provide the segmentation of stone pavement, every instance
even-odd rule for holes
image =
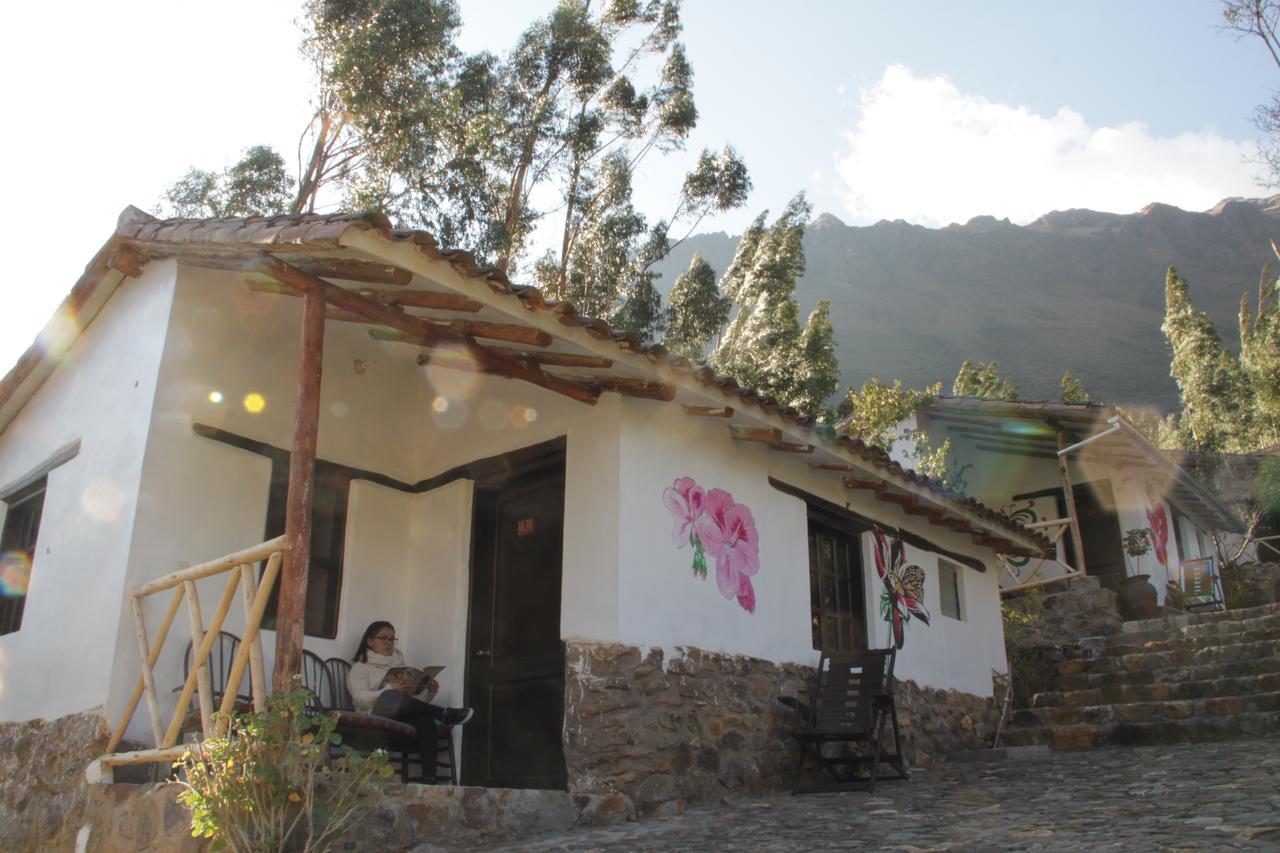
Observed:
[[[535,838],[489,849],[550,850],[784,850],[850,848],[885,850],[1195,850],[1280,849],[1280,737],[1157,747],[1121,747],[1076,753],[1054,753],[997,764],[954,763],[938,770],[914,770],[911,781],[883,783],[873,796],[863,792],[732,800],[721,805],[690,808],[683,817],[643,821]]]

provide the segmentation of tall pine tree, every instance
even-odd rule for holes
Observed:
[[[831,420],[833,415],[828,409],[828,401],[835,394],[839,384],[839,367],[835,350],[834,333],[830,320],[828,300],[822,299],[811,313],[799,341],[800,360],[799,382],[791,404],[806,412],[821,413]]]
[[[1269,265],[1262,272],[1258,287],[1256,312],[1250,305],[1248,294],[1242,296],[1239,321],[1241,346],[1240,364],[1253,391],[1255,442],[1256,446],[1266,446],[1280,442],[1280,300],[1278,292],[1280,281],[1272,277]]]
[[[722,295],[717,285],[715,272],[699,253],[695,253],[687,270],[676,279],[670,292],[667,313],[667,332],[663,344],[675,354],[695,360],[703,359],[708,346],[721,331],[727,321],[732,301]]]
[[[1017,400],[1018,389],[1011,377],[1002,377],[999,372],[998,363],[994,360],[989,363],[977,362],[967,359],[962,364],[953,385],[952,393],[956,396],[965,396],[992,399]]]
[[[1166,275],[1166,316],[1161,328],[1172,350],[1170,372],[1178,386],[1182,405],[1174,434],[1165,436],[1164,441],[1189,449],[1211,451],[1244,451],[1255,449],[1256,438],[1253,414],[1254,394],[1247,374],[1233,355],[1225,349],[1211,319],[1192,305],[1187,281],[1171,266]]]
[[[789,404],[798,397],[801,386],[798,307],[794,296],[796,281],[804,272],[803,234],[812,208],[801,193],[791,200],[779,218],[766,230],[762,230],[763,214],[744,236],[726,275],[725,292],[737,304],[737,312],[712,359],[714,365],[743,383]]]

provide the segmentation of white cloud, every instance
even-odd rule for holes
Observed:
[[[947,77],[918,77],[907,66],[889,65],[880,81],[859,93],[860,118],[847,136],[848,150],[837,158],[837,172],[843,178],[846,212],[857,225],[892,218],[936,227],[986,214],[1026,223],[1051,210],[1078,208],[1127,213],[1157,201],[1192,210],[1207,209],[1226,196],[1261,194],[1253,178],[1257,167],[1245,160],[1254,153],[1252,144],[1228,140],[1212,132],[1183,133],[1173,137],[1154,137],[1144,123],[1132,122],[1115,127],[1091,127],[1081,114],[1065,106],[1050,116],[960,92]]]

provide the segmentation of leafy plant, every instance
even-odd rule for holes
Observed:
[[[1150,528],[1134,528],[1125,531],[1122,541],[1122,545],[1127,561],[1132,559],[1134,570],[1131,575],[1139,574],[1136,569],[1140,568],[1141,558],[1152,550],[1152,538]]]
[[[227,734],[197,743],[174,765],[185,772],[184,791],[178,798],[192,810],[192,836],[214,839],[211,848],[239,851],[310,851],[327,849],[332,840],[350,825],[360,810],[380,799],[381,792],[373,781],[393,774],[385,753],[379,751],[364,757],[347,748],[336,758],[330,749],[341,745],[334,717],[310,710],[315,696],[303,687],[274,693],[263,712],[231,715]]]

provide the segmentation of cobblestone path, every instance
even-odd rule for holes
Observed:
[[[1280,737],[1162,747],[1116,748],[1075,753],[1056,753],[998,764],[952,764],[943,769],[915,771],[910,782],[884,782],[873,795],[861,792],[735,800],[724,804],[691,808],[683,817],[631,823],[540,838],[527,838],[501,849],[542,850],[785,850],[850,848],[902,850],[1193,850],[1280,849]]]

